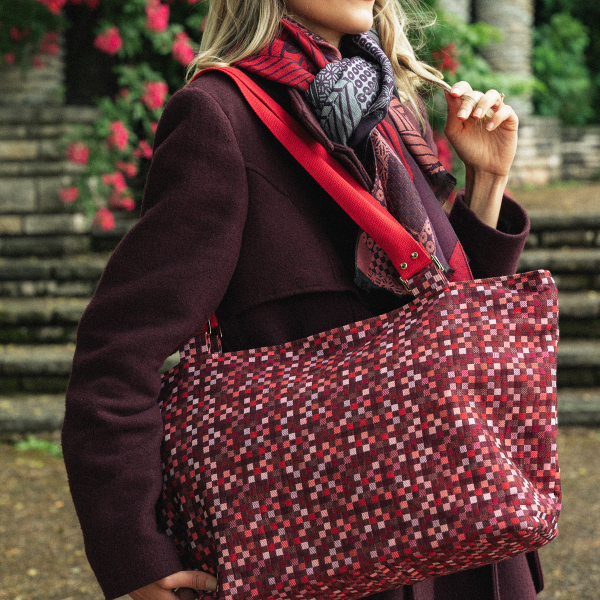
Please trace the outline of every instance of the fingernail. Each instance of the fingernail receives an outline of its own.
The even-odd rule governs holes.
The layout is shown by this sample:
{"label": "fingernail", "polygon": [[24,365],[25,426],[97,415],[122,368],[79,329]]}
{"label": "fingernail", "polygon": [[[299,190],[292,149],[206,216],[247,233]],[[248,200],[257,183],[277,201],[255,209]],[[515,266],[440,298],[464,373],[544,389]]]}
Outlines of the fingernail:
{"label": "fingernail", "polygon": [[209,591],[216,591],[217,587],[217,579],[213,577],[208,577],[205,582],[206,589]]}
{"label": "fingernail", "polygon": [[481,108],[477,108],[473,115],[474,118],[481,118],[482,114],[483,114],[483,110]]}
{"label": "fingernail", "polygon": [[486,129],[489,131],[493,130],[494,126],[494,123],[491,121],[487,124]]}
{"label": "fingernail", "polygon": [[458,114],[458,118],[462,118],[463,119],[467,118],[467,113],[466,109],[461,109]]}
{"label": "fingernail", "polygon": [[452,88],[451,93],[454,94],[460,94],[460,89],[456,87],[454,88]]}

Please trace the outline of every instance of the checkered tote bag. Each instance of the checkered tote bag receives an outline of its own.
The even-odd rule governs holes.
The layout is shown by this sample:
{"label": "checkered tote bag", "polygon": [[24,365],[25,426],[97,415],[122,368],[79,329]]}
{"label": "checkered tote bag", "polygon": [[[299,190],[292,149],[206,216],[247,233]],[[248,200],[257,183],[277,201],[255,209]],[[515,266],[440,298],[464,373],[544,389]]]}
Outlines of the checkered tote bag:
{"label": "checkered tote bag", "polygon": [[[185,566],[217,574],[220,584],[219,596],[230,599],[291,600],[352,599],[514,556],[544,545],[556,537],[561,495],[556,447],[556,354],[558,334],[557,290],[549,273],[542,271],[483,280],[450,283],[429,259],[424,267],[411,265],[406,281],[415,301],[393,312],[279,346],[223,353],[218,336],[206,330],[182,347],[180,364],[165,373],[159,401],[164,421],[164,483],[160,506],[163,526],[180,551]],[[424,254],[424,250],[406,233],[400,253]],[[377,227],[361,218],[382,246]]]}

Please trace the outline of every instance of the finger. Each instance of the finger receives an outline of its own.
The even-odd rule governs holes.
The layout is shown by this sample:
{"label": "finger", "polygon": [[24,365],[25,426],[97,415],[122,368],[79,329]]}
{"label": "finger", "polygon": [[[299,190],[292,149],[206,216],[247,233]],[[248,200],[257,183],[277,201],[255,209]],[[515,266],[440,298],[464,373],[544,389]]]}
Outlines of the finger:
{"label": "finger", "polygon": [[129,596],[132,600],[177,600],[177,596],[173,593],[171,589],[165,589],[156,583],[153,583],[130,593]]}
{"label": "finger", "polygon": [[502,105],[503,96],[497,90],[490,90],[482,95],[477,104],[477,105],[472,114],[473,118],[480,119],[486,115],[493,116],[488,110],[497,111]]}
{"label": "finger", "polygon": [[217,579],[212,575],[199,571],[180,571],[160,580],[159,584],[166,589],[185,588],[189,588],[193,590],[206,591],[215,591],[217,588]]}
{"label": "finger", "polygon": [[472,88],[469,83],[465,81],[461,81],[453,85],[450,93],[452,97],[458,98],[466,93],[471,92]]}
{"label": "finger", "polygon": [[503,104],[495,113],[485,127],[489,131],[496,129],[502,125],[506,128],[513,130],[517,130],[519,121],[517,116],[513,109],[509,105]]}
{"label": "finger", "polygon": [[457,114],[457,117],[462,120],[465,120],[472,116],[477,109],[480,101],[483,96],[483,92],[475,91],[473,90],[462,95],[460,108]]}

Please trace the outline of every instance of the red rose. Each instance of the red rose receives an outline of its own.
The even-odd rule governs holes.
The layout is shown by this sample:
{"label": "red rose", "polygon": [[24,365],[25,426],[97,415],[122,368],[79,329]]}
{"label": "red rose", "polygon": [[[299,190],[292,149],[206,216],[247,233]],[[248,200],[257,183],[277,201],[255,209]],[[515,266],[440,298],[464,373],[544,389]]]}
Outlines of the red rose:
{"label": "red rose", "polygon": [[104,32],[96,36],[94,42],[94,46],[103,52],[112,55],[116,54],[121,49],[123,44],[118,28],[115,25]]}
{"label": "red rose", "polygon": [[75,142],[69,144],[68,148],[67,153],[68,160],[74,163],[78,164],[87,165],[89,160],[89,149],[87,145],[82,142]]}
{"label": "red rose", "polygon": [[148,159],[152,158],[152,149],[150,145],[146,140],[139,141],[138,147],[134,150],[133,155],[138,158],[144,158]]}
{"label": "red rose", "polygon": [[158,81],[154,82],[150,82],[145,85],[145,92],[141,99],[149,110],[155,110],[163,106],[168,91],[168,87],[166,83]]}
{"label": "red rose", "polygon": [[103,207],[98,209],[94,220],[94,224],[98,225],[101,229],[107,231],[115,229],[115,219],[113,213],[107,208]]}
{"label": "red rose", "polygon": [[110,133],[107,140],[107,144],[109,148],[116,148],[122,152],[127,146],[129,138],[129,131],[122,122],[117,120],[111,123],[110,128]]}
{"label": "red rose", "polygon": [[36,0],[47,7],[53,14],[58,15],[68,0]]}
{"label": "red rose", "polygon": [[72,187],[64,188],[59,191],[59,197],[60,201],[66,204],[74,202],[78,197],[79,193],[79,189],[73,185]]}
{"label": "red rose", "polygon": [[194,59],[194,51],[190,44],[188,34],[181,32],[176,34],[172,49],[172,54],[175,59],[176,60],[183,65],[186,66]]}
{"label": "red rose", "polygon": [[138,173],[138,169],[137,164],[124,161],[118,161],[114,164],[120,171],[124,173],[126,177],[131,178],[135,177]]}
{"label": "red rose", "polygon": [[168,5],[160,4],[159,0],[150,0],[145,9],[147,18],[146,19],[146,26],[150,31],[159,32],[165,31],[168,26],[170,9]]}

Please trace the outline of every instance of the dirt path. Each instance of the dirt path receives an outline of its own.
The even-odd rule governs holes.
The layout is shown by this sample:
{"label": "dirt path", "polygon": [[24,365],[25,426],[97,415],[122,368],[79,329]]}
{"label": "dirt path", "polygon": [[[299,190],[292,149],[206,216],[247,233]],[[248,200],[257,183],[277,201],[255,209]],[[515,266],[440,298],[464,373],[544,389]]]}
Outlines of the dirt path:
{"label": "dirt path", "polygon": [[[22,452],[7,444],[0,445],[0,600],[102,600],[102,595],[85,558],[81,534],[69,494],[62,460],[36,451]],[[540,600],[597,600],[600,586],[600,465],[597,459],[600,454],[600,431],[585,429],[562,429],[559,435],[564,492],[564,510],[560,524],[561,533],[558,539],[541,551],[548,587],[540,596]]]}

